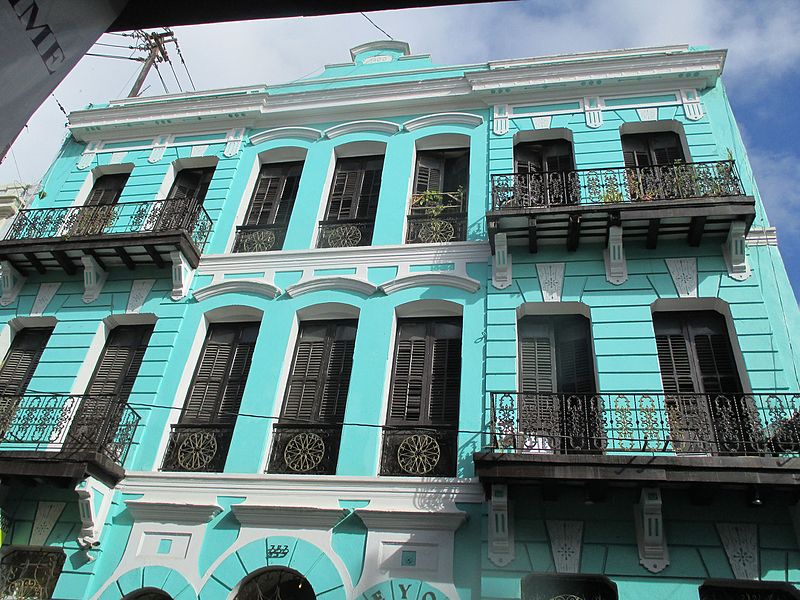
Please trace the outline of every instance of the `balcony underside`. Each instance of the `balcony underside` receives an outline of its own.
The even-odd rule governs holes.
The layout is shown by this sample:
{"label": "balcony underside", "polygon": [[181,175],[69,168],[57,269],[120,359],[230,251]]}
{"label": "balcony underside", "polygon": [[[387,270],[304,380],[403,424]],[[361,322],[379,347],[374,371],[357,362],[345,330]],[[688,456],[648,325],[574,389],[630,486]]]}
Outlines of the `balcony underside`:
{"label": "balcony underside", "polygon": [[34,270],[41,274],[54,271],[62,271],[72,276],[82,268],[81,256],[86,255],[93,257],[104,270],[121,267],[133,270],[139,267],[150,267],[163,268],[171,265],[170,252],[180,250],[193,268],[197,266],[200,256],[198,250],[185,230],[171,230],[173,231],[121,233],[65,237],[17,239],[0,241],[0,260],[7,260],[23,275]]}
{"label": "balcony underside", "polygon": [[732,222],[745,221],[748,231],[755,217],[755,200],[750,195],[718,198],[699,198],[659,200],[609,204],[572,204],[500,209],[487,212],[487,224],[493,249],[496,233],[506,233],[508,244],[516,246],[525,245],[532,252],[537,252],[539,245],[565,245],[568,251],[577,250],[581,243],[605,243],[610,225],[621,225],[625,241],[641,240],[648,249],[656,248],[659,241],[680,240],[697,247],[705,238],[721,238],[727,235]]}
{"label": "balcony underside", "polygon": [[73,487],[89,475],[110,486],[114,486],[124,477],[125,471],[121,466],[103,453],[87,451],[71,452],[21,451],[0,451],[0,480],[17,478],[31,480],[46,480],[62,487]]}

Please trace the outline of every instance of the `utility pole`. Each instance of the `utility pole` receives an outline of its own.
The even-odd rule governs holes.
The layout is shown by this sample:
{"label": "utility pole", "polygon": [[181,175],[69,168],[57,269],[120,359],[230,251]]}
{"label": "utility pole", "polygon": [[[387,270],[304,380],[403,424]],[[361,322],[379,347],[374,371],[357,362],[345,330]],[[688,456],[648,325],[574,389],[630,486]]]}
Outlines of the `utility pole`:
{"label": "utility pole", "polygon": [[174,34],[171,30],[167,30],[162,33],[158,33],[136,32],[142,38],[142,44],[139,49],[147,51],[149,55],[145,58],[141,69],[127,97],[136,97],[140,92],[146,78],[151,68],[159,62],[166,62],[170,60],[166,49],[166,43],[175,42]]}

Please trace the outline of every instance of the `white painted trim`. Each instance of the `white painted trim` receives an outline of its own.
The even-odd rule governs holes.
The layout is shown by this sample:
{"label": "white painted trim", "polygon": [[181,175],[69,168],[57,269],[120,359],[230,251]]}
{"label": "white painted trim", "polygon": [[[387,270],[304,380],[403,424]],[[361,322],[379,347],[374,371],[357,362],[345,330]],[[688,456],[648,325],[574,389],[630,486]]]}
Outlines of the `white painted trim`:
{"label": "white painted trim", "polygon": [[421,128],[442,125],[464,125],[473,128],[480,126],[484,121],[483,117],[469,113],[457,112],[451,112],[447,113],[440,113],[427,115],[406,121],[402,126],[408,131],[414,131]]}
{"label": "white painted trim", "polygon": [[444,286],[462,290],[473,293],[477,291],[481,287],[480,282],[465,275],[447,272],[415,272],[407,275],[401,276],[380,285],[380,289],[387,294],[417,287],[438,286]]}
{"label": "white painted trim", "polygon": [[356,56],[368,52],[386,50],[394,52],[400,52],[405,56],[410,55],[410,47],[407,42],[396,40],[379,40],[381,41],[368,42],[357,46],[350,49],[350,54],[352,59],[355,60]]}
{"label": "white painted trim", "polygon": [[751,228],[745,239],[747,246],[778,246],[778,239],[776,227],[767,227],[765,228]]}
{"label": "white painted trim", "polygon": [[45,311],[57,292],[61,285],[61,282],[43,283],[40,283],[38,291],[30,313],[31,316],[41,316]]}
{"label": "white painted trim", "polygon": [[330,530],[343,516],[343,509],[329,508],[323,508],[315,506],[294,506],[251,504],[246,502],[232,505],[231,509],[234,515],[241,525],[247,527],[257,527],[277,529],[285,528],[288,523],[295,523],[301,525],[303,529],[320,529],[326,531]]}
{"label": "white painted trim", "polygon": [[286,287],[286,295],[292,298],[317,291],[334,290],[348,291],[368,296],[372,295],[376,291],[377,286],[363,279],[357,277],[342,275],[316,277],[302,281]]}
{"label": "white painted trim", "polygon": [[216,504],[176,502],[164,500],[160,501],[147,501],[139,499],[129,499],[124,502],[136,521],[161,522],[183,524],[192,524],[207,523],[223,510]]}
{"label": "white painted trim", "polygon": [[343,123],[324,130],[324,136],[331,139],[352,133],[375,132],[390,135],[397,133],[401,130],[401,126],[393,122],[381,120],[361,120]]}
{"label": "white painted trim", "polygon": [[323,132],[314,128],[298,126],[286,126],[267,130],[250,136],[249,140],[251,145],[257,145],[270,140],[292,138],[310,141],[316,141],[322,138]]}
{"label": "white painted trim", "polygon": [[16,300],[26,281],[26,277],[22,276],[12,265],[9,261],[0,261],[0,276],[2,279],[2,296],[0,296],[0,306],[7,306]]}
{"label": "white painted trim", "polygon": [[368,507],[355,509],[355,512],[370,530],[407,532],[409,530],[446,531],[456,531],[466,519],[466,513],[459,510],[390,510],[375,510]]}
{"label": "white painted trim", "polygon": [[281,290],[272,284],[263,280],[247,279],[234,279],[232,280],[225,280],[220,283],[213,283],[204,287],[194,291],[192,295],[196,300],[201,301],[228,293],[248,293],[272,299],[281,294]]}

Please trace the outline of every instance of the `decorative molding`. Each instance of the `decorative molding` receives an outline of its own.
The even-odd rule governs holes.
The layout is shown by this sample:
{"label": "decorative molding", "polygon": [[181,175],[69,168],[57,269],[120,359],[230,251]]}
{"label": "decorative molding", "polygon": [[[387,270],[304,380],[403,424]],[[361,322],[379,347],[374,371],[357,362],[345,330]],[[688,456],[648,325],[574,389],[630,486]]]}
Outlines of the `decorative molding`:
{"label": "decorative molding", "polygon": [[680,95],[685,115],[688,120],[695,121],[700,120],[704,115],[703,107],[696,89],[680,89]]}
{"label": "decorative molding", "polygon": [[31,531],[29,544],[32,546],[46,546],[48,538],[64,509],[67,503],[63,502],[55,502],[39,501]]}
{"label": "decorative molding", "polygon": [[644,568],[653,573],[658,573],[664,570],[670,563],[668,548],[664,528],[664,521],[662,513],[662,500],[660,490],[656,488],[643,488],[641,492],[640,503],[634,506],[634,517],[640,563]]}
{"label": "decorative molding", "polygon": [[505,135],[509,130],[509,108],[508,104],[501,104],[499,105],[495,105],[493,109],[493,133],[496,135]]}
{"label": "decorative molding", "polygon": [[627,267],[622,237],[623,233],[622,227],[618,225],[609,226],[608,235],[608,245],[604,252],[604,258],[607,281],[615,285],[620,285],[627,281],[628,276]]}
{"label": "decorative molding", "polygon": [[751,274],[751,270],[747,260],[746,253],[745,235],[746,225],[745,221],[733,221],[730,225],[729,233],[726,240],[722,246],[722,250],[729,276],[736,280],[743,281],[749,278]]}
{"label": "decorative molding", "polygon": [[778,244],[777,230],[775,227],[759,228],[754,228],[752,226],[746,237],[745,241],[748,246],[777,246]]}
{"label": "decorative molding", "polygon": [[57,292],[61,285],[61,282],[53,282],[51,283],[41,283],[36,297],[31,310],[31,316],[41,316]]}
{"label": "decorative molding", "polygon": [[406,121],[402,126],[408,131],[414,131],[426,127],[441,125],[464,125],[473,128],[480,126],[484,121],[483,117],[469,113],[457,112],[451,112],[447,113],[439,113],[427,115]]}
{"label": "decorative molding", "polygon": [[96,156],[98,149],[102,146],[102,142],[94,141],[88,143],[81,155],[76,167],[80,170],[84,170],[92,164]]}
{"label": "decorative molding", "polygon": [[267,130],[250,136],[249,140],[251,145],[255,145],[276,139],[295,138],[310,141],[317,141],[323,137],[323,132],[315,128],[296,126],[286,126]]}
{"label": "decorative molding", "polygon": [[354,61],[359,54],[372,51],[383,51],[387,50],[400,53],[405,56],[407,56],[411,53],[409,44],[406,42],[395,40],[379,40],[381,41],[368,42],[352,48],[350,50],[351,57]]}
{"label": "decorative molding", "polygon": [[417,510],[396,510],[390,508],[379,510],[367,507],[355,509],[355,513],[371,531],[393,531],[406,533],[410,530],[418,531],[422,530],[429,531],[456,531],[466,519],[466,513],[459,510],[426,510],[421,508]]}
{"label": "decorative molding", "polygon": [[257,295],[265,298],[272,299],[281,294],[281,290],[272,284],[263,280],[247,279],[233,279],[214,284],[209,285],[194,291],[193,296],[196,300],[201,301],[228,293],[247,293]]}
{"label": "decorative molding", "polygon": [[401,126],[392,122],[380,120],[360,120],[340,124],[332,127],[324,131],[324,136],[331,139],[352,133],[365,132],[375,132],[390,135],[397,133],[401,130]]}
{"label": "decorative molding", "polygon": [[201,524],[209,522],[222,511],[221,507],[215,503],[204,504],[200,503],[186,503],[180,502],[135,500],[131,499],[124,502],[136,521],[143,522],[155,522],[177,524]]}
{"label": "decorative molding", "polygon": [[550,129],[552,120],[552,115],[541,115],[532,117],[532,121],[535,129],[537,130],[546,129]]}
{"label": "decorative molding", "polygon": [[303,529],[320,529],[326,531],[331,529],[343,516],[346,510],[306,506],[261,505],[245,503],[238,503],[231,506],[232,512],[242,526],[271,529],[294,529],[296,524],[302,524]]}
{"label": "decorative molding", "polygon": [[174,250],[170,252],[170,257],[172,264],[172,291],[171,296],[173,300],[180,300],[187,294],[194,272],[183,254],[180,250]]}
{"label": "decorative molding", "polygon": [[670,258],[664,259],[678,294],[680,298],[698,298],[698,282],[697,261],[695,257],[689,258]]}
{"label": "decorative molding", "polygon": [[492,264],[492,285],[498,289],[506,289],[511,285],[512,279],[512,258],[508,250],[507,238],[505,233],[497,233],[495,236],[495,252]]}
{"label": "decorative molding", "polygon": [[658,107],[645,107],[643,108],[637,108],[636,111],[641,122],[642,121],[654,121],[658,119]]}
{"label": "decorative molding", "polygon": [[536,263],[537,273],[543,297],[544,302],[560,302],[561,300],[565,269],[565,263]]}
{"label": "decorative molding", "polygon": [[201,145],[195,145],[191,147],[190,156],[193,157],[201,157],[205,155],[209,147],[209,144],[203,144]]}
{"label": "decorative molding", "polygon": [[583,521],[545,520],[546,526],[550,540],[551,551],[557,573],[578,573],[580,568],[580,562],[582,547]]}
{"label": "decorative molding", "polygon": [[318,291],[331,290],[347,291],[357,293],[366,296],[372,295],[376,291],[377,286],[365,280],[350,276],[339,275],[335,276],[314,277],[294,284],[287,287],[285,291],[288,296],[293,298],[302,295]]}
{"label": "decorative molding", "polygon": [[6,306],[14,302],[25,283],[26,277],[22,276],[13,266],[9,261],[4,260],[0,262],[0,279],[2,282],[2,294],[0,297],[0,305]]}
{"label": "decorative molding", "polygon": [[585,97],[583,100],[583,105],[585,116],[585,122],[587,126],[592,129],[596,129],[602,126],[603,122],[602,108],[602,103],[600,98],[595,96],[596,97]]}
{"label": "decorative molding", "polygon": [[106,281],[109,273],[102,268],[93,256],[84,255],[80,257],[84,268],[83,274],[84,290],[82,298],[84,303],[90,303],[98,298]]}
{"label": "decorative molding", "polygon": [[491,497],[489,503],[488,538],[489,536],[488,559],[497,566],[503,567],[511,563],[515,557],[515,549],[513,523],[509,508],[507,484],[491,484]]}
{"label": "decorative molding", "polygon": [[243,140],[245,129],[243,128],[233,128],[226,133],[226,144],[223,153],[224,156],[229,158],[238,154]]}
{"label": "decorative molding", "polygon": [[381,285],[380,288],[384,293],[389,294],[399,291],[416,287],[437,286],[444,286],[462,290],[473,293],[480,289],[480,282],[467,276],[454,273],[440,272],[418,272],[401,276],[394,279]]}
{"label": "decorative molding", "polygon": [[122,163],[127,155],[127,151],[121,151],[117,152],[112,152],[110,159],[110,164],[118,164]]}
{"label": "decorative molding", "polygon": [[155,283],[156,279],[145,279],[143,280],[135,280],[132,284],[126,309],[126,313],[138,313],[146,300]]}
{"label": "decorative molding", "polygon": [[717,523],[716,527],[733,573],[737,579],[758,579],[760,575],[758,536],[757,525],[749,523]]}
{"label": "decorative molding", "polygon": [[173,135],[164,135],[162,136],[158,136],[153,140],[151,153],[147,159],[149,163],[157,163],[162,159],[167,147],[173,140]]}

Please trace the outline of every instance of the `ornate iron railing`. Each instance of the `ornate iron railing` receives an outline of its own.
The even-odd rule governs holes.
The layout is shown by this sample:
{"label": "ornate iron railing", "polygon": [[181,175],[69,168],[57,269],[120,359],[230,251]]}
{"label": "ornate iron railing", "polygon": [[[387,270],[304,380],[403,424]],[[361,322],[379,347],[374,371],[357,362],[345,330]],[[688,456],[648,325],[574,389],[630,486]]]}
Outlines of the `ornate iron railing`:
{"label": "ornate iron railing", "polygon": [[381,464],[381,474],[399,476],[456,476],[456,454],[457,433],[454,429],[429,427],[423,428],[384,427],[383,448]]}
{"label": "ornate iron railing", "polygon": [[319,226],[319,231],[317,247],[322,248],[344,247],[367,246],[371,244],[374,226],[374,219],[345,219],[343,220],[320,221]]}
{"label": "ornate iron railing", "polygon": [[177,424],[172,426],[167,448],[162,467],[164,471],[223,472],[233,432],[233,424]]}
{"label": "ornate iron railing", "polygon": [[769,455],[800,455],[800,394],[678,394],[616,393],[585,395],[546,394],[536,395],[513,392],[491,392],[488,447],[498,451],[533,453],[623,452],[634,453]]}
{"label": "ornate iron railing", "polygon": [[342,425],[332,425],[317,424],[309,425],[287,424],[275,424],[273,428],[273,440],[271,456],[268,469],[269,473],[298,474],[317,474],[334,475],[336,471]]}
{"label": "ornate iron railing", "polygon": [[406,243],[443,243],[466,240],[467,218],[466,213],[450,213],[437,216],[430,216],[414,214],[408,216],[408,225],[406,239]]}
{"label": "ornate iron railing", "polygon": [[584,204],[610,204],[696,198],[725,197],[743,195],[743,190],[734,160],[691,163],[678,163],[645,167],[617,167],[544,173],[520,173],[498,174],[492,176],[492,210],[528,208]]}
{"label": "ornate iron railing", "polygon": [[73,455],[77,453],[100,453],[119,465],[123,464],[132,443],[140,418],[137,412],[113,395],[43,395],[0,396],[0,452],[52,452],[58,455]]}
{"label": "ornate iron railing", "polygon": [[125,202],[109,205],[80,206],[60,208],[26,209],[19,212],[6,235],[5,240],[64,238],[73,238],[86,236],[185,230],[201,253],[212,229],[212,221],[201,204],[189,199],[167,199],[144,202]]}
{"label": "ornate iron railing", "polygon": [[238,226],[233,248],[233,253],[248,252],[263,252],[281,250],[284,242],[288,225],[271,225],[260,225]]}
{"label": "ornate iron railing", "polygon": [[16,547],[9,550],[0,560],[0,598],[6,599],[45,600],[52,598],[57,581],[62,571],[66,556],[61,548]]}

